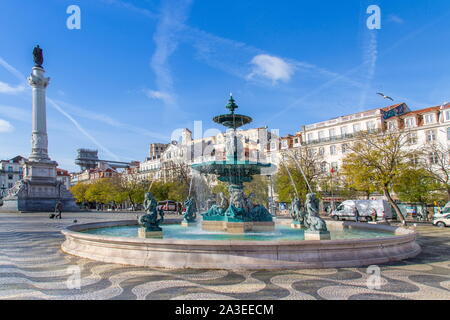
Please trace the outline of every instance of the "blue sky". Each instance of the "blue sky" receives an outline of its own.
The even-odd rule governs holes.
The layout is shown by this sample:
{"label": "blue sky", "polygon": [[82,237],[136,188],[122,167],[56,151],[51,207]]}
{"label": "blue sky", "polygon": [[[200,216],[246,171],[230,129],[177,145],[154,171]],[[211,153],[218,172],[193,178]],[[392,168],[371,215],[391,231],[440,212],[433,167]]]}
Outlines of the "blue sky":
{"label": "blue sky", "polygon": [[[168,142],[174,129],[186,127],[192,129],[194,120],[203,120],[203,130],[216,127],[211,118],[224,110],[230,91],[234,94],[241,112],[254,118],[253,126],[267,126],[280,130],[281,134],[295,133],[303,125],[350,113],[390,105],[375,93],[380,91],[394,98],[396,102],[405,102],[413,109],[439,105],[450,100],[450,4],[448,0],[320,1],[228,0],[70,0],[0,0],[0,158],[7,159],[19,154],[26,156],[30,154],[31,118],[31,91],[25,79],[32,69],[32,48],[38,43],[44,50],[44,66],[51,81],[47,90],[48,104],[49,153],[64,169],[77,170],[74,161],[77,147],[98,148],[101,158],[113,160],[144,160],[150,142]],[[69,30],[66,26],[68,5],[78,5],[81,10],[81,30]],[[369,30],[366,25],[368,6],[374,4],[381,8],[381,30]]]}

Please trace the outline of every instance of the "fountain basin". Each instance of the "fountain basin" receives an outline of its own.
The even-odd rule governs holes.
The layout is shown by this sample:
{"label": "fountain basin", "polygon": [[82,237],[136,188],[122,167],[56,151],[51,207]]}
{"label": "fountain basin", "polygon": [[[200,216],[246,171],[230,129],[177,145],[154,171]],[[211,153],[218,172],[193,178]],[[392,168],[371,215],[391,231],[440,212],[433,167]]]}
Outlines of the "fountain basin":
{"label": "fountain basin", "polygon": [[[132,237],[111,236],[85,233],[87,230],[110,227],[127,226],[136,226],[136,221],[131,220],[71,225],[62,231],[66,238],[61,248],[66,253],[81,257],[104,262],[128,265],[164,268],[222,269],[237,270],[263,270],[352,267],[386,263],[414,257],[421,252],[420,246],[416,242],[416,232],[407,228],[337,221],[326,222],[330,231],[337,230],[369,230],[379,232],[387,232],[385,237],[362,239],[348,239],[315,241],[295,240],[260,241],[236,240],[213,240],[161,239],[143,239]],[[285,224],[289,227],[290,221],[276,223]],[[172,224],[179,221],[167,221]]]}

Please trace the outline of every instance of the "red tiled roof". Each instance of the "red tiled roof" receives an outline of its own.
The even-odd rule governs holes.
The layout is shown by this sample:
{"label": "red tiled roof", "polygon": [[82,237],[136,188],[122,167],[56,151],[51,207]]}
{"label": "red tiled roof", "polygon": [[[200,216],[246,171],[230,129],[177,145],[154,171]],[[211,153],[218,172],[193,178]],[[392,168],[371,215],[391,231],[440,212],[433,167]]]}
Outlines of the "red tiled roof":
{"label": "red tiled roof", "polygon": [[406,117],[406,115],[417,114],[422,114],[434,111],[436,111],[440,110],[440,106],[433,106],[435,107],[430,107],[423,109],[411,111],[411,112],[404,114]]}
{"label": "red tiled roof", "polygon": [[58,168],[56,168],[56,172],[58,176],[70,176],[69,172],[66,170]]}

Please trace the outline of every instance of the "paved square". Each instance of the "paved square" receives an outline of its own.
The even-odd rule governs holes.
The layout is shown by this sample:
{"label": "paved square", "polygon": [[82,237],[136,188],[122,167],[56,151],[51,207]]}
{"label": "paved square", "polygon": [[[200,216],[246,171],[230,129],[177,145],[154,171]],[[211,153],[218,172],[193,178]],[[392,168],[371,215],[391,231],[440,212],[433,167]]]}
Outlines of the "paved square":
{"label": "paved square", "polygon": [[[75,218],[80,223],[137,218],[135,213],[63,213],[63,220],[50,220],[47,213],[13,214],[0,213],[0,299],[385,299],[450,299],[450,228],[442,229],[427,225],[418,226],[419,235],[418,242],[422,248],[422,253],[415,258],[393,264],[381,266],[381,285],[379,289],[369,289],[366,282],[370,276],[365,268],[350,268],[311,270],[235,272],[218,270],[169,270],[124,266],[93,261],[64,254],[59,248],[65,237],[59,231],[72,223]],[[78,269],[81,271],[81,289],[68,289],[68,280],[74,279]]]}

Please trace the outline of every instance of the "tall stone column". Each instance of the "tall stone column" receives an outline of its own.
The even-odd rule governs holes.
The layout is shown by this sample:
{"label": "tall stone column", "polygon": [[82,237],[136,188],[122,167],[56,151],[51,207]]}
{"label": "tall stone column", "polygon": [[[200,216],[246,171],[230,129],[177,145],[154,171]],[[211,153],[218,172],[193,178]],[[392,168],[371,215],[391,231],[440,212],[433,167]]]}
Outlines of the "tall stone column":
{"label": "tall stone column", "polygon": [[32,150],[29,159],[25,162],[23,179],[19,181],[10,189],[1,206],[0,211],[15,212],[45,212],[54,211],[57,203],[61,202],[64,211],[75,211],[79,210],[71,193],[67,190],[62,182],[57,180],[56,174],[57,162],[51,160],[48,154],[48,143],[46,117],[46,89],[49,83],[50,78],[46,78],[44,74],[42,49],[37,46],[33,51],[35,65],[28,79],[29,84],[32,88]]}
{"label": "tall stone column", "polygon": [[46,87],[48,86],[50,78],[46,78],[44,75],[45,71],[42,67],[34,66],[31,74],[28,79],[29,83],[32,88],[32,151],[29,159],[32,161],[50,161],[48,154],[48,142],[46,120]]}

